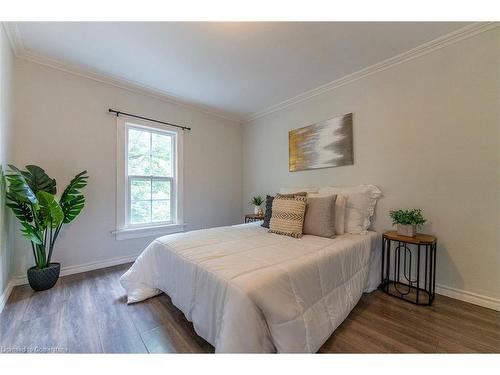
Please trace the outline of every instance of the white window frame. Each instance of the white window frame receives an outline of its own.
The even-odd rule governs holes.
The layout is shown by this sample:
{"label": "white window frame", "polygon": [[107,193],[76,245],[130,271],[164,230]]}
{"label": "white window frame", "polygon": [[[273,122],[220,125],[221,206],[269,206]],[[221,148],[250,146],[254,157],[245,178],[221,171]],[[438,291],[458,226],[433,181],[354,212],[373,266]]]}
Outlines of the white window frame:
{"label": "white window frame", "polygon": [[[118,240],[155,236],[159,236],[183,231],[185,225],[183,221],[183,130],[172,127],[138,119],[119,116],[117,119],[117,168],[116,203],[116,230],[113,232]],[[164,177],[167,180],[172,180],[171,200],[172,208],[172,220],[168,222],[155,223],[149,224],[129,224],[130,190],[127,161],[128,159],[128,128],[143,130],[150,132],[162,134],[169,133],[173,134],[174,144],[173,152],[174,160],[173,166],[175,178]],[[163,177],[158,177],[158,179],[163,179]]]}

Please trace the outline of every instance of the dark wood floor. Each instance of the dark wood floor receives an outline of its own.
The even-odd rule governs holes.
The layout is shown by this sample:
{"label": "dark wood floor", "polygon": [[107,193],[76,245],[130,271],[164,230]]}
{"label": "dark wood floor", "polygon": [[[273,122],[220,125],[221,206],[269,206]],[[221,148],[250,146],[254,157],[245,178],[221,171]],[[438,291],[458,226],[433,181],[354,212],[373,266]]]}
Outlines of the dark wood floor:
{"label": "dark wood floor", "polygon": [[[0,316],[0,352],[31,352],[154,353],[210,353],[215,350],[212,346],[196,335],[191,324],[177,308],[173,306],[168,296],[162,295],[134,305],[126,305],[124,292],[119,283],[119,277],[130,265],[125,265],[65,277],[61,278],[52,290],[35,293],[27,286],[21,286],[14,289],[4,310]],[[432,307],[417,306],[398,300],[377,291],[364,295],[356,307],[319,351],[323,353],[404,353],[424,352],[429,353],[500,352],[500,312],[494,311],[438,295]]]}

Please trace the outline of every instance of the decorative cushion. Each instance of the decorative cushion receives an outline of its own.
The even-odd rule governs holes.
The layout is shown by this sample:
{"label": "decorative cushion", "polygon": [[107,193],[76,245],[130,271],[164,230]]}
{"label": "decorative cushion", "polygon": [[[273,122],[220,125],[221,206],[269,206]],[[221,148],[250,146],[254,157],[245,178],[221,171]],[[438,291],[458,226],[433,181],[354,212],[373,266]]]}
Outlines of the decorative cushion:
{"label": "decorative cushion", "polygon": [[348,197],[346,206],[345,227],[345,232],[355,234],[365,233],[369,228],[371,223],[370,220],[374,213],[374,211],[377,200],[382,194],[379,188],[373,185],[357,185],[359,186],[345,187],[332,187],[320,188],[319,194],[331,194],[344,195]]}
{"label": "decorative cushion", "polygon": [[274,198],[273,196],[266,195],[266,202],[265,213],[264,217],[263,222],[261,225],[262,227],[269,228],[272,212],[272,206]]}
{"label": "decorative cushion", "polygon": [[300,196],[284,197],[279,194],[277,194],[273,201],[269,232],[298,238],[302,237],[302,233],[304,218],[306,207],[306,195]]}
{"label": "decorative cushion", "polygon": [[308,193],[304,191],[299,191],[301,192],[287,193],[278,193],[277,192],[276,197],[285,198],[292,198],[300,196],[306,197]]}
{"label": "decorative cushion", "polygon": [[[338,235],[343,235],[345,232],[345,223],[347,196],[338,194],[340,195],[336,195],[335,206],[335,210],[334,214],[335,218],[334,220],[335,234]],[[333,196],[336,194],[329,192],[324,192],[322,193],[318,193],[308,194],[308,198],[319,198]]]}
{"label": "decorative cushion", "polygon": [[328,195],[330,196],[318,197],[308,197],[304,221],[303,233],[306,234],[329,238],[335,238],[335,204],[337,196],[335,195]]}
{"label": "decorative cushion", "polygon": [[[266,207],[262,227],[269,228],[270,226],[270,222],[272,214],[272,207],[273,201],[275,197],[274,197],[267,195],[266,198]],[[306,192],[300,191],[302,192],[298,192],[289,194],[283,194],[279,193],[275,196],[279,197],[277,196],[284,198],[292,198],[296,196],[306,196],[307,194]]]}

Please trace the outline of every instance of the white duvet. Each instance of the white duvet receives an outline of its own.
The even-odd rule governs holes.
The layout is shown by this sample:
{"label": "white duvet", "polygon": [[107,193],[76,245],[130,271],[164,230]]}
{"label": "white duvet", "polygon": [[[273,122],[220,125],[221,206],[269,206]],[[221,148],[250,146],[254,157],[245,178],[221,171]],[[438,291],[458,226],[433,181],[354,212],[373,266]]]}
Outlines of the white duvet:
{"label": "white duvet", "polygon": [[248,224],[187,232],[161,237],[153,241],[137,259],[133,265],[121,278],[121,284],[126,289],[129,303],[137,302],[163,292],[170,296],[174,305],[178,307],[193,324],[196,332],[215,347],[217,352],[262,353],[271,352],[316,352],[346,317],[361,297],[362,293],[374,290],[380,281],[380,236],[374,232],[363,235],[344,235],[331,239],[307,235],[299,239],[269,233],[257,223]]}

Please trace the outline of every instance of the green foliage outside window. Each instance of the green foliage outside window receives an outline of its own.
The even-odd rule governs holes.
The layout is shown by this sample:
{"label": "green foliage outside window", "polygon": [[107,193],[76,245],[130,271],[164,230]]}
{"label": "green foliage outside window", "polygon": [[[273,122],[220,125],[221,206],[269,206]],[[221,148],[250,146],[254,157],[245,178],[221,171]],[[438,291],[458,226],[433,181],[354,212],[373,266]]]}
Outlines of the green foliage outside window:
{"label": "green foliage outside window", "polygon": [[172,220],[171,211],[172,177],[174,177],[173,164],[173,138],[169,135],[133,128],[129,128],[128,133],[128,150],[127,155],[128,173],[130,180],[130,212],[129,219],[131,225],[138,225],[159,222],[168,222]]}

